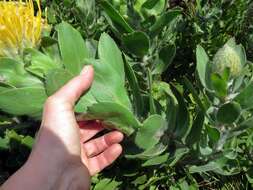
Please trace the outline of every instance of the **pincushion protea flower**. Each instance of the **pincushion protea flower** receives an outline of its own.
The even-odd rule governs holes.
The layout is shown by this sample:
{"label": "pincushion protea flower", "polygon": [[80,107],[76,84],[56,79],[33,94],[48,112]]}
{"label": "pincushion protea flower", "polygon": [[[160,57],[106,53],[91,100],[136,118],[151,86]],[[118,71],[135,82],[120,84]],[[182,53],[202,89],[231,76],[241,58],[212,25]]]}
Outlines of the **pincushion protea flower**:
{"label": "pincushion protea flower", "polygon": [[0,0],[0,56],[15,56],[22,53],[23,49],[31,47],[36,47],[40,41],[42,31],[46,24],[44,18],[43,20],[41,14],[40,1],[36,0],[38,7],[38,11],[36,16],[34,10],[34,5],[32,0],[26,0],[24,3],[22,0],[16,1],[12,1]]}

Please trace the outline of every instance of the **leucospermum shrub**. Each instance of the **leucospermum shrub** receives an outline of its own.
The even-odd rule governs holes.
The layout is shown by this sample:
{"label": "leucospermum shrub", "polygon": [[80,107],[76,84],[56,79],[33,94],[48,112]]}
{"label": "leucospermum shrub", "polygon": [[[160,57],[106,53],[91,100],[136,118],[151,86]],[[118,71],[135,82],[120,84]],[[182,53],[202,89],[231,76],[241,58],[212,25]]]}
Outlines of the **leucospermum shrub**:
{"label": "leucospermum shrub", "polygon": [[[231,176],[243,174],[246,178],[245,182],[249,184],[253,181],[252,168],[252,109],[253,101],[250,94],[253,92],[251,63],[247,60],[244,48],[232,38],[222,47],[211,47],[218,52],[213,55],[199,44],[196,49],[196,74],[190,73],[180,79],[181,74],[171,81],[165,81],[167,74],[175,71],[170,69],[181,64],[173,62],[178,50],[176,43],[183,23],[184,8],[180,7],[172,8],[167,0],[149,1],[108,1],[80,0],[60,1],[56,0],[49,3],[43,1],[43,9],[40,8],[40,2],[36,1],[36,11],[32,1],[0,1],[0,51],[0,109],[6,116],[16,116],[15,120],[31,123],[41,119],[42,108],[46,99],[73,77],[79,74],[84,65],[92,64],[95,70],[94,83],[87,93],[82,96],[75,106],[77,119],[93,120],[98,119],[110,129],[118,129],[127,135],[124,142],[124,154],[111,168],[94,177],[92,189],[98,190],[104,189],[201,189],[202,183],[213,179],[217,176]],[[15,131],[6,130],[5,137],[0,137],[0,148],[11,151],[12,140],[31,147],[33,139],[18,135]],[[47,6],[47,16],[52,29],[49,35],[42,32],[49,27],[46,18],[41,17]],[[205,6],[199,1],[195,8],[196,14]],[[3,125],[11,129],[13,119],[8,119]],[[190,1],[191,7],[196,5]],[[193,40],[200,40],[195,36]],[[96,6],[96,11],[91,10]]]}

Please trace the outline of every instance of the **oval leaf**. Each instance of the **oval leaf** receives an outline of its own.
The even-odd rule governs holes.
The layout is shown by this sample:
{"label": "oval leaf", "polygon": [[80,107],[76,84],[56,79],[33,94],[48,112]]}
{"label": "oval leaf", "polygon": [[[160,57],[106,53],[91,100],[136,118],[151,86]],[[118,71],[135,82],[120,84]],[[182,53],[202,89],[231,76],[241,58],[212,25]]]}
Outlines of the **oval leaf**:
{"label": "oval leaf", "polygon": [[24,64],[13,59],[7,58],[0,58],[0,83],[3,83],[10,86],[16,87],[35,86],[39,86],[43,87],[43,83],[37,78],[29,74],[24,68]]}
{"label": "oval leaf", "polygon": [[159,52],[159,58],[160,60],[152,72],[154,74],[163,74],[161,73],[165,72],[172,62],[176,54],[176,46],[173,44],[169,45],[168,45],[162,48]]}
{"label": "oval leaf", "polygon": [[111,20],[113,24],[119,31],[120,32],[126,33],[130,33],[134,31],[131,27],[120,14],[109,2],[105,0],[101,0],[100,3],[102,7]]}
{"label": "oval leaf", "polygon": [[181,10],[177,9],[178,10],[171,10],[166,12],[159,17],[155,23],[150,29],[151,35],[154,36],[158,34],[160,34],[160,33],[165,26],[167,26],[175,19],[181,14]]}
{"label": "oval leaf", "polygon": [[171,84],[171,89],[173,92],[178,102],[178,108],[176,122],[176,127],[174,131],[175,134],[178,139],[181,139],[186,133],[188,129],[189,125],[189,112],[188,112],[186,104],[183,97],[177,89],[177,88],[172,85]]}
{"label": "oval leaf", "polygon": [[207,73],[207,69],[209,60],[208,56],[205,51],[203,47],[199,45],[198,44],[196,52],[197,68],[198,75],[200,80],[202,84],[205,88],[208,88],[208,86],[206,82],[207,76],[206,77]]}
{"label": "oval leaf", "polygon": [[193,123],[191,130],[186,139],[186,144],[189,146],[200,140],[201,132],[203,127],[204,121],[205,116],[203,111],[201,111],[203,110],[199,111]]}
{"label": "oval leaf", "polygon": [[149,43],[149,37],[144,33],[140,31],[136,31],[138,32],[134,32],[127,34],[123,35],[122,39],[124,44],[129,52],[130,52],[135,55],[139,57],[142,57],[148,53],[150,41]]}
{"label": "oval leaf", "polygon": [[253,91],[253,82],[252,82],[242,90],[239,95],[236,96],[235,101],[237,101],[242,107],[243,108],[251,108],[253,105],[253,95],[252,97]]}
{"label": "oval leaf", "polygon": [[160,139],[164,134],[165,128],[166,130],[167,125],[166,121],[159,115],[153,115],[144,121],[143,125],[138,131],[136,134],[135,141],[136,145],[141,148],[147,150],[145,149],[149,149],[155,146],[160,140]]}
{"label": "oval leaf", "polygon": [[73,75],[68,72],[67,70],[63,69],[56,69],[54,70],[53,70],[46,75],[46,83],[45,81],[47,95],[50,96],[53,94],[68,82],[69,80],[73,78]]}
{"label": "oval leaf", "polygon": [[4,111],[5,112],[16,115],[28,115],[34,117],[38,117],[41,115],[44,103],[47,98],[47,96],[45,92],[45,89],[40,87],[23,87],[21,88],[17,88],[2,90],[1,88],[0,95],[0,109]]}
{"label": "oval leaf", "polygon": [[85,62],[84,61],[85,58],[89,58],[89,52],[82,37],[80,33],[69,24],[65,22],[63,22],[57,26],[58,35],[58,39],[62,60],[65,67],[70,73],[74,75],[78,75],[81,71],[83,67]]}
{"label": "oval leaf", "polygon": [[227,124],[231,124],[236,121],[239,117],[241,112],[241,108],[239,104],[235,102],[231,102],[229,103],[224,104],[218,109],[217,116],[216,114],[217,119],[220,123]]}
{"label": "oval leaf", "polygon": [[106,126],[110,128],[116,129],[123,132],[127,135],[130,135],[141,126],[139,122],[131,112],[125,107],[119,104],[111,102],[100,102],[95,104],[94,104],[87,109],[87,114],[84,114],[83,117],[85,119],[97,119],[102,121],[105,125]]}

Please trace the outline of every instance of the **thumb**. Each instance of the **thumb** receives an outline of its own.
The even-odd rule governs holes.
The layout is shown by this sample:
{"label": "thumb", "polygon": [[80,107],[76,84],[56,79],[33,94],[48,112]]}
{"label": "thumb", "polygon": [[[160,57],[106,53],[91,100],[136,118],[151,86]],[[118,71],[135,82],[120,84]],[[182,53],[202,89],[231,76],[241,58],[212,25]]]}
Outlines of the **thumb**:
{"label": "thumb", "polygon": [[89,65],[84,67],[80,74],[72,79],[59,90],[53,95],[53,97],[58,99],[73,106],[75,103],[86,90],[91,86],[94,76],[94,70],[92,66]]}

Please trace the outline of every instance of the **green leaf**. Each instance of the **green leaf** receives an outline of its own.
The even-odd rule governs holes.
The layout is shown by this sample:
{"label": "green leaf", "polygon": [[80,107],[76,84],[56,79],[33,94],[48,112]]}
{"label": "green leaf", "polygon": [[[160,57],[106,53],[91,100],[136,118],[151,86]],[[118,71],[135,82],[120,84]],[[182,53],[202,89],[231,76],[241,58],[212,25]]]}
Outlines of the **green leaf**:
{"label": "green leaf", "polygon": [[[211,171],[221,175],[228,175],[228,176],[237,174],[241,171],[238,164],[238,161],[234,160],[234,161],[228,159],[223,156],[210,162],[204,165],[198,166],[192,166],[189,168],[189,172],[192,173],[198,173],[209,172]],[[227,161],[229,160],[230,162]],[[229,168],[228,166],[229,164]]]}
{"label": "green leaf", "polygon": [[0,83],[2,83],[15,87],[34,86],[43,86],[42,82],[37,78],[31,75],[25,71],[23,63],[17,61],[13,59],[7,58],[0,58]]}
{"label": "green leaf", "polygon": [[60,67],[64,67],[63,62],[62,64],[62,59],[60,51],[60,46],[59,48],[58,40],[57,43],[47,47],[42,47],[43,53],[44,54],[49,57],[55,62],[53,63],[57,63]]}
{"label": "green leaf", "polygon": [[153,84],[152,75],[150,69],[148,69],[148,74],[147,72],[148,76],[148,80],[149,94],[149,108],[150,114],[156,114],[157,112],[156,106],[154,100],[152,92],[152,88]]}
{"label": "green leaf", "polygon": [[46,79],[45,83],[47,95],[50,96],[53,94],[63,86],[70,80],[74,77],[71,73],[64,69],[55,69],[51,71],[46,75]]}
{"label": "green leaf", "polygon": [[151,148],[155,146],[159,142],[161,138],[164,134],[165,129],[166,131],[167,125],[167,124],[165,120],[159,115],[152,115],[147,119],[145,120],[142,127],[140,128],[139,129],[136,134],[135,141],[136,145],[141,148],[146,150]]}
{"label": "green leaf", "polygon": [[80,33],[76,30],[69,24],[65,22],[63,22],[57,26],[58,35],[58,39],[62,60],[65,67],[70,73],[74,75],[78,75],[81,71],[83,67],[85,62],[84,61],[85,58],[89,58],[89,53],[84,41]]}
{"label": "green leaf", "polygon": [[[93,11],[96,9],[96,1],[94,0],[75,0],[76,6],[78,10],[78,17],[82,19],[82,21],[83,25],[88,26],[93,25],[96,20],[96,17],[97,11]],[[90,28],[91,32],[93,30],[92,27]]]}
{"label": "green leaf", "polygon": [[239,104],[235,102],[231,102],[229,103],[223,104],[218,110],[216,117],[218,121],[219,122],[223,124],[231,124],[236,121],[239,117],[241,112],[241,108]]}
{"label": "green leaf", "polygon": [[[231,131],[236,133],[238,135],[244,132],[246,129],[249,129],[253,127],[253,119],[252,117],[246,120],[241,123],[240,124],[238,127],[232,129]],[[239,130],[239,134],[238,133]],[[234,134],[233,132],[232,134]]]}
{"label": "green leaf", "polygon": [[172,62],[176,54],[176,46],[173,44],[169,45],[168,45],[162,48],[159,52],[159,57],[160,61],[155,66],[154,71],[153,69],[152,74],[163,74],[161,73],[165,72]]}
{"label": "green leaf", "polygon": [[126,107],[130,110],[132,110],[132,106],[129,99],[127,92],[125,88],[125,82],[124,63],[122,58],[121,53],[114,41],[110,37],[110,36],[104,33],[101,37],[99,41],[98,53],[100,60],[89,59],[85,61],[93,65],[95,72],[95,78],[91,88],[87,94],[81,98],[76,108],[78,110],[82,112],[86,110],[88,106],[95,102],[114,102],[122,105]]}
{"label": "green leaf", "polygon": [[131,112],[125,107],[119,104],[112,102],[100,102],[95,104],[94,104],[87,109],[87,114],[84,114],[83,117],[86,120],[93,119],[97,119],[102,121],[106,126],[106,127],[116,129],[120,131],[121,131],[127,135],[131,135],[133,132],[139,128],[141,124],[139,122]]}
{"label": "green leaf", "polygon": [[55,44],[57,44],[57,40],[52,37],[48,36],[42,36],[41,41],[41,46],[43,47],[47,47],[51,46]]}
{"label": "green leaf", "polygon": [[89,54],[90,59],[91,58],[95,58],[97,53],[98,43],[99,42],[93,39],[86,39],[86,40],[85,42],[87,47],[89,51],[90,56]]}
{"label": "green leaf", "polygon": [[[114,73],[110,73],[112,72],[116,72],[114,77],[117,79],[119,79],[121,80],[116,82],[118,82],[122,85],[125,81],[124,68],[124,63],[122,57],[121,52],[114,41],[108,34],[104,33],[103,33],[100,38],[98,48],[98,52],[101,63],[102,66],[100,67],[106,68],[104,72],[108,74],[105,75],[111,75]],[[107,72],[107,71],[111,71],[111,72]]]}
{"label": "green leaf", "polygon": [[135,112],[140,118],[143,115],[144,111],[144,101],[140,91],[140,87],[138,82],[134,71],[128,61],[126,59],[124,60],[125,66],[126,77],[129,83],[129,85],[132,91],[133,95],[133,104],[135,111]]}
{"label": "green leaf", "polygon": [[169,25],[173,21],[180,15],[181,15],[181,10],[177,9],[178,10],[174,9],[176,10],[171,10],[164,13],[159,17],[153,26],[151,26],[150,31],[151,35],[154,36],[161,33],[161,32],[164,27]]}
{"label": "green leaf", "polygon": [[240,104],[243,109],[245,109],[253,107],[253,95],[252,97],[253,91],[253,82],[250,83],[250,84],[243,89],[242,90],[235,98],[235,102],[236,101]]}
{"label": "green leaf", "polygon": [[119,31],[119,32],[124,33],[130,33],[135,31],[131,28],[131,27],[120,14],[109,2],[105,0],[102,0],[99,2],[106,13],[110,18],[113,24]]}
{"label": "green leaf", "polygon": [[150,149],[146,150],[144,150],[144,151],[140,153],[132,152],[127,152],[125,155],[126,158],[129,159],[138,159],[147,160],[155,157],[160,155],[167,149],[167,145],[162,144],[164,143],[160,143],[156,145]]}
{"label": "green leaf", "polygon": [[171,158],[167,161],[170,163],[169,166],[172,167],[176,165],[179,160],[180,162],[181,157],[182,159],[184,155],[185,156],[189,151],[189,149],[187,148],[177,148],[172,158]]}
{"label": "green leaf", "polygon": [[182,179],[180,181],[179,179],[178,187],[180,187],[180,190],[190,190],[190,188],[186,180]]}
{"label": "green leaf", "polygon": [[164,163],[168,160],[169,154],[165,154],[165,155],[158,156],[150,159],[151,160],[148,160],[142,164],[142,167],[147,167],[151,166],[160,165]]}
{"label": "green leaf", "polygon": [[216,128],[208,126],[206,126],[206,129],[208,136],[212,141],[216,143],[217,142],[218,142],[221,136],[221,135],[220,131]]}
{"label": "green leaf", "polygon": [[[97,88],[93,88],[99,90],[99,92],[95,93],[98,95],[101,94],[101,90],[102,86],[106,85],[107,88],[111,88],[113,95],[117,97],[118,101],[119,102],[123,105],[129,108],[131,108],[131,104],[128,97],[125,87],[125,81],[124,64],[121,53],[115,42],[113,40],[108,34],[103,33],[99,41],[98,52],[101,64],[96,64],[94,65],[96,73],[95,76],[95,82],[94,86],[99,83],[103,85]],[[100,97],[96,96],[96,99]]]}
{"label": "green leaf", "polygon": [[134,181],[130,182],[135,185],[135,186],[143,184],[147,181],[147,175],[143,174],[145,175],[138,176]]}
{"label": "green leaf", "polygon": [[193,85],[189,79],[188,80],[185,76],[183,79],[184,83],[191,93],[193,97],[195,102],[197,103],[199,107],[202,111],[204,113],[206,112],[206,108],[205,105],[204,105],[199,97],[199,94],[195,89]]}
{"label": "green leaf", "polygon": [[199,78],[203,86],[208,89],[208,86],[206,80],[208,80],[207,75],[207,71],[209,59],[208,56],[205,51],[203,47],[199,45],[198,44],[196,52],[197,66],[197,70]]}
{"label": "green leaf", "polygon": [[191,146],[192,145],[200,140],[201,133],[203,126],[205,117],[205,113],[204,113],[201,111],[200,110],[197,114],[197,115],[194,121],[191,129],[189,134],[188,135],[186,139],[186,142],[187,146]]}
{"label": "green leaf", "polygon": [[6,131],[5,132],[5,139],[6,137],[9,141],[9,146],[10,150],[12,150],[17,151],[19,148],[19,146],[22,140],[23,136],[20,135],[15,132],[17,131],[12,130],[8,130]]}
{"label": "green leaf", "polygon": [[95,185],[94,190],[116,190],[118,189],[117,187],[123,182],[119,182],[112,179],[106,178],[101,179],[103,180],[99,180],[99,182]]}
{"label": "green leaf", "polygon": [[31,150],[35,141],[34,138],[31,137],[31,136],[27,136],[22,139],[21,144],[25,145],[27,147]]}
{"label": "green leaf", "polygon": [[178,109],[176,121],[176,126],[174,132],[177,138],[180,139],[185,135],[188,130],[189,124],[189,112],[188,112],[186,104],[183,97],[180,93],[177,88],[172,85],[171,84],[171,89],[173,92],[178,102]]}
{"label": "green leaf", "polygon": [[248,179],[249,183],[253,184],[253,168],[251,167],[252,168],[248,168],[246,175],[247,179]]}
{"label": "green leaf", "polygon": [[75,106],[75,112],[80,113],[87,113],[87,108],[92,105],[98,102],[93,94],[92,95],[91,89],[87,91],[80,99]]}
{"label": "green leaf", "polygon": [[189,172],[192,173],[201,173],[205,172],[212,171],[219,169],[220,169],[220,167],[217,163],[213,162],[209,162],[208,164],[200,166],[196,166],[194,165],[189,168]]}
{"label": "green leaf", "polygon": [[0,109],[5,112],[16,115],[28,115],[33,117],[37,117],[41,116],[42,111],[44,103],[47,98],[47,96],[44,88],[35,86],[29,86],[31,87],[26,87],[10,89],[2,90],[0,92]]}
{"label": "green leaf", "polygon": [[158,2],[160,0],[147,0],[143,3],[142,7],[149,8],[147,9],[152,9]]}
{"label": "green leaf", "polygon": [[247,62],[246,52],[244,47],[240,44],[240,45],[235,46],[237,47],[233,47],[237,50],[236,51],[238,54],[240,58],[241,62],[242,65],[245,66]]}
{"label": "green leaf", "polygon": [[26,66],[26,70],[37,76],[42,77],[40,78],[45,78],[45,75],[50,71],[54,69],[62,67],[61,66],[61,65],[53,60],[52,59],[52,58],[46,55],[35,49],[26,49],[25,51],[27,59],[29,59],[30,63],[30,64],[27,68]]}
{"label": "green leaf", "polygon": [[150,41],[149,43],[149,37],[144,32],[138,31],[136,31],[131,33],[123,35],[122,40],[128,51],[135,55],[139,57],[142,57],[148,53]]}
{"label": "green leaf", "polygon": [[8,150],[10,148],[9,145],[9,139],[5,137],[5,138],[0,137],[0,150]]}
{"label": "green leaf", "polygon": [[169,96],[168,101],[169,99],[169,102],[166,107],[167,107],[166,110],[166,119],[168,123],[168,129],[171,133],[175,130],[177,118],[178,106],[176,105],[176,101],[172,97],[168,95]]}
{"label": "green leaf", "polygon": [[225,80],[218,74],[217,73],[213,73],[212,75],[211,73],[211,80],[213,88],[217,94],[220,98],[225,98],[227,94],[227,84]]}
{"label": "green leaf", "polygon": [[[210,132],[207,130],[209,130],[209,126],[206,126],[207,129],[203,132],[205,133],[200,136],[200,140],[197,144],[199,151],[200,155],[207,156],[209,156],[213,151],[214,150],[210,147],[210,143],[209,139],[211,139],[211,141],[214,141],[213,139],[218,136],[219,138],[220,136],[220,135],[218,131],[216,128],[211,128],[210,126]],[[217,138],[217,141],[214,142],[216,142],[220,139]],[[218,133],[216,133],[217,131]]]}
{"label": "green leaf", "polygon": [[150,17],[154,15],[155,16],[160,15],[166,8],[166,6],[167,0],[149,0],[145,1],[141,7],[141,11],[145,17]]}

